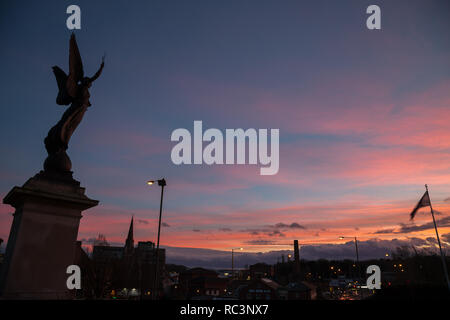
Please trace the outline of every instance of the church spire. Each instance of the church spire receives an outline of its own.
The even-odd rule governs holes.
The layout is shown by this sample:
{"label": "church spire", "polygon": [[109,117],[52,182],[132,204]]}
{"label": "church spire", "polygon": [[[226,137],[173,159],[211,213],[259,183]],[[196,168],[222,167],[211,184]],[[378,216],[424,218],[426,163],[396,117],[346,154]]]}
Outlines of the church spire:
{"label": "church spire", "polygon": [[133,231],[134,227],[133,226],[134,220],[134,216],[132,216],[132,217],[129,229],[128,234],[125,245],[125,254],[128,255],[132,254],[132,253],[134,249],[134,242]]}
{"label": "church spire", "polygon": [[127,241],[129,241],[134,242],[133,235],[133,224],[134,216],[132,216],[132,217],[128,233]]}

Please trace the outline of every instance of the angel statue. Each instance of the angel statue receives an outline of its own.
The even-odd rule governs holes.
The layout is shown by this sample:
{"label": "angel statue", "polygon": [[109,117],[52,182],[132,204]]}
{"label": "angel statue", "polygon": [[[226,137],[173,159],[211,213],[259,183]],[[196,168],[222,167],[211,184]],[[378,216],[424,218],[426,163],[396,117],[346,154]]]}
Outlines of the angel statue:
{"label": "angel statue", "polygon": [[85,77],[81,57],[73,32],[70,39],[69,60],[69,76],[62,69],[57,66],[53,66],[53,72],[56,78],[59,91],[56,100],[57,105],[71,105],[67,109],[58,123],[50,129],[47,136],[44,141],[48,156],[44,163],[44,167],[45,171],[70,172],[71,168],[71,162],[66,152],[70,138],[82,119],[87,109],[91,104],[89,100],[90,96],[89,89],[94,81],[101,75],[104,65],[104,56],[102,62],[98,71],[91,77]]}

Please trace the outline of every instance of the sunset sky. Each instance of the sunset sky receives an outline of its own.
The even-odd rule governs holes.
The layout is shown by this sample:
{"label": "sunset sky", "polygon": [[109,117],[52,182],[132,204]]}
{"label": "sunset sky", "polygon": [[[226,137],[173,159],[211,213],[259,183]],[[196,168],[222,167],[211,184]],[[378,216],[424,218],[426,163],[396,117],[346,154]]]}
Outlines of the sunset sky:
{"label": "sunset sky", "polygon": [[[86,73],[92,76],[106,52],[105,71],[91,89],[92,104],[70,142],[68,152],[73,164],[74,178],[81,182],[89,197],[101,201],[98,206],[85,212],[81,221],[78,238],[87,244],[101,232],[112,243],[124,243],[131,217],[135,216],[135,241],[156,240],[160,187],[145,185],[148,179],[166,178],[161,244],[167,246],[226,250],[242,246],[247,251],[267,251],[281,248],[296,239],[302,244],[340,243],[339,236],[357,236],[361,241],[435,237],[428,208],[422,209],[411,224],[408,215],[424,192],[427,182],[443,239],[450,245],[450,36],[450,2],[444,1],[205,1],[188,1],[78,1],[38,2],[2,1],[0,5],[0,98],[0,197],[4,197],[13,186],[20,185],[41,170],[46,155],[43,140],[49,130],[60,118],[66,108],[55,104],[57,88],[51,67],[57,65],[67,71],[70,32],[65,25],[67,5],[78,4],[82,9],[82,28],[76,34]],[[172,130],[185,128],[192,132],[194,120],[202,120],[204,129],[264,128],[280,130],[280,169],[276,176],[260,176],[259,165],[173,165],[169,154],[175,143],[170,141]],[[382,30],[366,29],[366,7],[376,3],[382,8]],[[12,220],[13,207],[0,204],[0,238],[7,240]]]}

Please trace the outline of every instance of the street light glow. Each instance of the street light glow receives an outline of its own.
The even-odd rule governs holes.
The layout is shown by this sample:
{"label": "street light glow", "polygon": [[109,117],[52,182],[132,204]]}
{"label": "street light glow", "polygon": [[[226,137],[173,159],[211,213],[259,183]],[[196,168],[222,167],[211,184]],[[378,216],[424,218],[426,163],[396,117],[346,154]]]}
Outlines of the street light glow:
{"label": "street light glow", "polygon": [[[166,186],[166,182],[164,178],[157,180],[158,184],[161,188],[161,193],[160,208],[159,212],[158,229],[157,237],[156,256],[155,271],[153,283],[153,288],[152,290],[153,294],[152,298],[157,300],[158,294],[158,277],[159,279],[158,269],[159,259],[160,241],[161,222],[162,214],[163,197],[164,191],[164,187]],[[155,182],[155,180],[148,180],[146,185],[153,185]]]}

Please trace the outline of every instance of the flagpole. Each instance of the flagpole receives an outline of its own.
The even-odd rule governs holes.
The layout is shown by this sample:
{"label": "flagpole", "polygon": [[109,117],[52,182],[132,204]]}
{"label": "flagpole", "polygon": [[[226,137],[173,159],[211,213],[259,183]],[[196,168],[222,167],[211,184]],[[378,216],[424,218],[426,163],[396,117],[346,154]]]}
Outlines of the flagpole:
{"label": "flagpole", "polygon": [[443,253],[442,249],[438,232],[433,209],[431,203],[431,199],[428,191],[428,187],[427,184],[425,184],[426,190],[428,194],[430,204],[430,208],[432,216],[436,234],[438,243],[444,271],[445,277],[449,291],[450,291],[450,281],[448,275],[446,263]]}

